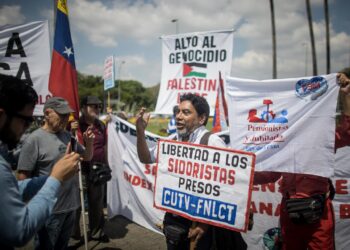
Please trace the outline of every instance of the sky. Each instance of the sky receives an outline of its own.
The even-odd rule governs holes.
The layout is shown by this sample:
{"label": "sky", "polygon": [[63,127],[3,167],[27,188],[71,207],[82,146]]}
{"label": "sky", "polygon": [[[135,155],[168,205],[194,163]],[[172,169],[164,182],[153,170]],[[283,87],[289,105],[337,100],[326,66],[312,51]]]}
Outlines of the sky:
{"label": "sky", "polygon": [[[124,80],[130,79],[140,81],[146,88],[160,83],[162,58],[161,51],[162,43],[160,37],[166,35],[204,31],[235,29],[234,37],[231,76],[261,80],[272,78],[272,50],[270,4],[269,0],[118,0],[68,0],[69,16],[77,70],[85,74],[102,76],[104,59],[110,55],[114,55],[116,60],[116,78]],[[310,38],[306,10],[305,0],[274,0],[277,39],[277,78],[299,77],[312,74],[312,67]],[[350,66],[350,0],[329,0],[331,63],[331,73]],[[54,28],[54,0],[0,0],[0,26],[8,24],[18,24],[41,20],[49,20],[50,38],[52,47]],[[318,67],[318,74],[326,74],[326,56],[325,23],[323,4],[325,0],[310,0],[312,12]],[[171,22],[176,18],[178,22]]]}

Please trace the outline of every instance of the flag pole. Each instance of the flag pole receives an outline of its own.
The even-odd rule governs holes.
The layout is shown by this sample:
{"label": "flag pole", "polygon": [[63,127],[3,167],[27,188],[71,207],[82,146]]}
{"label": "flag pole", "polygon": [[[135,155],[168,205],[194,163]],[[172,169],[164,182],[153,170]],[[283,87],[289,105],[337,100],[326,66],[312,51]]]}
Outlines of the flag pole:
{"label": "flag pole", "polygon": [[[79,160],[79,169],[78,173],[79,179],[79,184],[80,198],[81,208],[82,214],[83,226],[84,242],[85,250],[88,250],[88,241],[86,224],[85,215],[85,210],[84,193],[82,181],[82,173],[81,164]],[[77,135],[75,135],[75,138],[77,142],[78,140]]]}
{"label": "flag pole", "polygon": [[108,110],[110,107],[110,91],[108,90],[107,104]]}

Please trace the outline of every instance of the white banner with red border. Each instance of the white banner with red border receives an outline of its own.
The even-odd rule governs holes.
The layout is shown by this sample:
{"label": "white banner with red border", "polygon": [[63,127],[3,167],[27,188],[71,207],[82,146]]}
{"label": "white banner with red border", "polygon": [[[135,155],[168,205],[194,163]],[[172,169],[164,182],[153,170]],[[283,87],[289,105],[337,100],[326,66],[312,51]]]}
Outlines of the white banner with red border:
{"label": "white banner with red border", "polygon": [[189,219],[205,223],[238,231],[246,231],[249,218],[249,209],[251,196],[255,159],[255,155],[251,153],[223,148],[165,140],[158,140],[158,159],[154,199],[154,205],[158,208],[176,214]]}

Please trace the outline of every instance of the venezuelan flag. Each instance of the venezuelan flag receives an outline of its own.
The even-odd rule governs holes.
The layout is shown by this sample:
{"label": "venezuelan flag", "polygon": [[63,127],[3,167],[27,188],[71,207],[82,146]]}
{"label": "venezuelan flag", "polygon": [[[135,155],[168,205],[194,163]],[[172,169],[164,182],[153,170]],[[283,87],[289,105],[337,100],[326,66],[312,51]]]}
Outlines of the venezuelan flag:
{"label": "venezuelan flag", "polygon": [[55,29],[53,51],[51,68],[49,80],[49,89],[53,96],[57,96],[65,98],[70,104],[71,108],[75,110],[74,118],[78,119],[79,113],[79,101],[77,79],[77,72],[75,66],[74,51],[70,31],[68,16],[67,0],[58,0],[57,5],[56,24]]}

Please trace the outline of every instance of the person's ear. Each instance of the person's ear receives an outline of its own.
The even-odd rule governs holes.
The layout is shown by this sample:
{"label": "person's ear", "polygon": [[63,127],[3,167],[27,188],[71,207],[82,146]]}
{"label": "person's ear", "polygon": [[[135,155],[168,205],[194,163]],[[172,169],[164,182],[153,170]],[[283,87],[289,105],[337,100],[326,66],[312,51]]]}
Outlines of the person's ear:
{"label": "person's ear", "polygon": [[47,119],[49,115],[50,111],[48,109],[44,111],[44,118]]}
{"label": "person's ear", "polygon": [[206,119],[206,115],[204,114],[202,114],[199,118],[199,123],[202,125],[204,125],[204,123]]}

